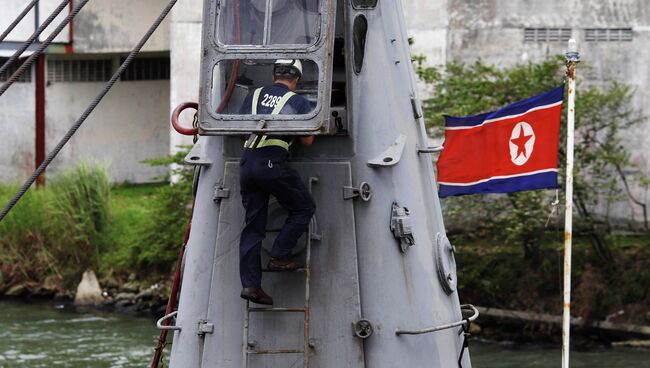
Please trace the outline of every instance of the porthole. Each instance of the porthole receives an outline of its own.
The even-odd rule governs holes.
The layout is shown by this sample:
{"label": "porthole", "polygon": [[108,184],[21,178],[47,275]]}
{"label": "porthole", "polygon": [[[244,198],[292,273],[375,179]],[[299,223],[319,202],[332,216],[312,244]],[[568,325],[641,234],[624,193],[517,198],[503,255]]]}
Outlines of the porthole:
{"label": "porthole", "polygon": [[364,15],[359,15],[354,19],[353,32],[354,54],[354,69],[356,74],[360,73],[362,69],[365,53],[365,48],[368,26],[367,20]]}

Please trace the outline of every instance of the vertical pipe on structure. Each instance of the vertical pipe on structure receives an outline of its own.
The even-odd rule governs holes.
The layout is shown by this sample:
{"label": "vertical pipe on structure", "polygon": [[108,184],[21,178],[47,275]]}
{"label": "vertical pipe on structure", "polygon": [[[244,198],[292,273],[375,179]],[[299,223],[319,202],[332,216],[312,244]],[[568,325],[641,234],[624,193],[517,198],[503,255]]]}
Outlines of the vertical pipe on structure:
{"label": "vertical pipe on structure", "polygon": [[577,51],[576,40],[570,39],[568,45],[568,51],[566,54],[566,63],[567,67],[566,74],[568,81],[568,101],[567,124],[566,185],[564,255],[564,269],[562,335],[562,368],[569,368],[569,362],[570,329],[571,275],[572,239],[573,183],[574,145],[575,105],[576,81],[575,67],[580,60],[580,55]]}
{"label": "vertical pipe on structure", "polygon": [[[72,54],[74,49],[73,50],[74,29],[74,19],[71,19],[69,25],[69,32],[68,41],[65,46],[65,53],[68,54]],[[70,0],[69,7],[69,12],[73,12],[72,11],[74,7],[74,0]]]}
{"label": "vertical pipe on structure", "polygon": [[[36,66],[35,95],[35,167],[38,168],[43,162],[45,158],[45,55],[40,55],[37,60]],[[42,175],[37,178],[37,185],[40,186],[44,185],[46,176]]]}
{"label": "vertical pipe on structure", "polygon": [[[40,55],[37,61],[36,67],[35,96],[35,167],[39,167],[45,159],[45,76],[45,55]],[[41,175],[37,180],[37,185],[42,186],[45,182],[45,176]]]}

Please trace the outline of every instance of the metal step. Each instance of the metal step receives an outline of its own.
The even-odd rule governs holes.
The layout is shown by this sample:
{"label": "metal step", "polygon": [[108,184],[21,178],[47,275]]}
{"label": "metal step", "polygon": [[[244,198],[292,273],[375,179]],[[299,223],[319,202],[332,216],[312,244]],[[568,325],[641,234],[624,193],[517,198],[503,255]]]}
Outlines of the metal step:
{"label": "metal step", "polygon": [[286,271],[284,270],[270,270],[266,268],[264,268],[263,267],[262,272],[267,273],[288,273],[297,272],[299,273],[301,272],[305,272],[309,269],[307,268],[300,268],[293,270]]}
{"label": "metal step", "polygon": [[253,307],[249,307],[248,310],[250,312],[299,312],[306,313],[307,309],[308,308],[300,307],[277,307],[273,308]]}
{"label": "metal step", "polygon": [[259,349],[257,350],[247,350],[247,354],[252,355],[256,355],[277,354],[303,354],[306,352],[302,349],[277,349],[267,350]]}

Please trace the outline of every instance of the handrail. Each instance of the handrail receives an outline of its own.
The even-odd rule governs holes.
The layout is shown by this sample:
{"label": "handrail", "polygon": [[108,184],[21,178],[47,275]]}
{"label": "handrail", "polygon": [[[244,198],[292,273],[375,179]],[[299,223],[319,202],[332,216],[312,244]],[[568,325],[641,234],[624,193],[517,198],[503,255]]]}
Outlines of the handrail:
{"label": "handrail", "polygon": [[424,334],[438,331],[455,327],[465,325],[477,319],[479,315],[479,312],[477,308],[470,304],[460,305],[461,313],[463,310],[467,311],[471,310],[473,312],[472,316],[462,320],[447,324],[439,326],[417,330],[400,330],[399,328],[395,330],[396,335],[413,335]]}
{"label": "handrail", "polygon": [[174,109],[171,119],[171,123],[173,127],[179,134],[192,136],[198,134],[198,128],[187,128],[180,125],[178,121],[180,115],[184,110],[188,108],[192,108],[198,111],[198,103],[194,102],[183,102]]}
{"label": "handrail", "polygon": [[176,330],[180,331],[181,327],[180,326],[176,326],[164,325],[162,324],[164,321],[176,316],[178,314],[178,310],[168,314],[164,316],[157,321],[156,325],[159,330]]}
{"label": "handrail", "polygon": [[417,151],[419,153],[435,153],[440,152],[442,151],[444,147],[442,146],[432,146],[434,147],[418,148]]}

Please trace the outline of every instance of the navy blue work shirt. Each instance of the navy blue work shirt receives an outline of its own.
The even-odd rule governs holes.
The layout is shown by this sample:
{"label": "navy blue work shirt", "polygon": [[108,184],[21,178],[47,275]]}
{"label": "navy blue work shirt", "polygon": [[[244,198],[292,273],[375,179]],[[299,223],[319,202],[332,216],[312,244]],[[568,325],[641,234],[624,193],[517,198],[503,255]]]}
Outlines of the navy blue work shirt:
{"label": "navy blue work shirt", "polygon": [[[271,85],[263,87],[259,97],[257,108],[258,115],[271,114],[273,110],[279,101],[290,89],[285,84],[279,83],[275,83]],[[311,103],[307,99],[300,95],[296,94],[289,99],[279,114],[289,114],[298,115],[310,113],[312,109]],[[240,114],[252,114],[252,103],[254,92],[253,90],[245,99],[239,111]]]}
{"label": "navy blue work shirt", "polygon": [[[278,102],[286,93],[291,91],[286,85],[281,83],[275,83],[271,85],[263,87],[258,100],[257,107],[257,115],[271,114]],[[294,94],[287,102],[279,113],[285,115],[296,115],[307,114],[313,110],[312,104],[307,99],[300,95]],[[240,114],[248,115],[252,114],[252,101],[255,90],[253,90],[245,99],[239,111]],[[290,143],[296,136],[275,136],[272,138],[278,138]]]}

